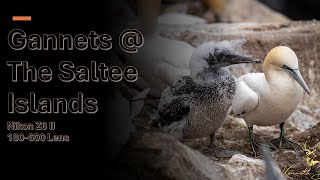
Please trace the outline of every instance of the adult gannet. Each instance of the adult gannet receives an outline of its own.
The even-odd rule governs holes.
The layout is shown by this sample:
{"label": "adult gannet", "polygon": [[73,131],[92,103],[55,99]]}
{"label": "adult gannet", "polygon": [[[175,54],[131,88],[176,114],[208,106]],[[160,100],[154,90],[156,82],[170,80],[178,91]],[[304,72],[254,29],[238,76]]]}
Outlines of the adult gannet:
{"label": "adult gannet", "polygon": [[223,122],[231,105],[232,99],[235,93],[236,88],[236,84],[232,74],[229,72],[220,68],[231,65],[241,63],[261,63],[261,61],[253,58],[243,56],[235,53],[227,48],[228,41],[223,41],[218,43],[213,42],[205,43],[196,48],[191,57],[190,64],[190,76],[184,76],[163,91],[158,108],[160,117],[160,123],[163,129],[180,140],[203,137],[210,135],[210,145],[213,146],[214,134]]}
{"label": "adult gannet", "polygon": [[310,91],[299,71],[298,59],[293,50],[285,46],[279,46],[272,49],[265,58],[263,66],[264,73],[250,73],[240,77],[237,80],[237,87],[236,94],[232,102],[232,109],[235,115],[237,115],[243,118],[247,124],[250,135],[251,145],[252,150],[255,156],[257,156],[255,149],[255,147],[262,148],[255,140],[253,133],[253,125],[266,126],[280,124],[281,131],[279,139],[274,140],[273,143],[277,143],[280,148],[284,142],[293,147],[293,142],[289,141],[285,136],[284,126],[285,122],[293,112],[303,97],[303,89],[310,95]]}

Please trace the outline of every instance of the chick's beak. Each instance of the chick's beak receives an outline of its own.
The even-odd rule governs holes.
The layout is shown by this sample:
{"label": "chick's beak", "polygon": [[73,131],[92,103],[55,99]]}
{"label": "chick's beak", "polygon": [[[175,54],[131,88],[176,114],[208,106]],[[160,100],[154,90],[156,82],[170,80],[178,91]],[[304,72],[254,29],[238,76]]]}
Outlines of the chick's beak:
{"label": "chick's beak", "polygon": [[254,63],[259,64],[257,63],[261,63],[263,62],[259,59],[251,57],[244,56],[235,54],[234,55],[230,55],[230,57],[228,59],[231,61],[229,62],[233,64],[248,63]]}

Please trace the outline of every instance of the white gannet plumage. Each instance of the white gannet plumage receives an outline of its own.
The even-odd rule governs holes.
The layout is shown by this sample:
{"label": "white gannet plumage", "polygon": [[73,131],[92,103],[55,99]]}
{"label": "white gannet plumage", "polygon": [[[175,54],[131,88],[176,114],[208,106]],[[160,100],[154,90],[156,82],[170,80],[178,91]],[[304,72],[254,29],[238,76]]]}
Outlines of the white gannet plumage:
{"label": "white gannet plumage", "polygon": [[255,156],[257,156],[253,146],[259,146],[259,144],[255,142],[252,130],[253,125],[266,126],[280,124],[281,130],[281,137],[277,140],[281,145],[282,141],[293,143],[284,137],[284,131],[283,127],[285,120],[289,118],[303,97],[303,93],[304,89],[309,95],[310,91],[299,71],[298,59],[293,50],[285,46],[279,46],[270,50],[264,61],[263,70],[264,68],[264,73],[250,73],[242,76],[237,79],[237,88],[235,96],[232,103],[232,110],[234,114],[243,118],[248,126],[251,137],[251,146]]}

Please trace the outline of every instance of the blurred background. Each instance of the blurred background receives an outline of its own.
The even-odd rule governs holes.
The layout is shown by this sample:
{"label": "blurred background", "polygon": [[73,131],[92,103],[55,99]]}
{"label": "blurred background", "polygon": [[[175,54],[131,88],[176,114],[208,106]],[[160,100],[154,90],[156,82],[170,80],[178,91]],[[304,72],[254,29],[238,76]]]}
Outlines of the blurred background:
{"label": "blurred background", "polygon": [[[320,5],[320,1],[314,0],[307,0],[303,1],[299,0],[242,0],[237,3],[248,4],[249,6],[248,2],[251,1],[255,3],[254,1],[257,1],[276,11],[281,13],[289,18],[293,20],[303,20],[320,19],[320,13],[319,9]],[[222,13],[223,9],[229,8],[231,6],[236,2],[233,0],[199,0],[215,13]],[[163,0],[162,2],[166,4],[183,3],[195,3],[200,1],[198,0]],[[247,7],[251,9],[254,8],[251,4],[249,5],[253,7]],[[239,10],[242,6],[238,6]],[[248,9],[242,9],[244,11]]]}
{"label": "blurred background", "polygon": [[261,2],[271,8],[277,11],[282,13],[293,20],[306,20],[315,19],[319,20],[320,16],[320,10],[319,12],[320,5],[320,1],[314,0],[303,0],[305,1],[297,0],[258,0]]}
{"label": "blurred background", "polygon": [[[116,2],[112,2],[112,5],[107,5],[107,10],[103,13],[108,17],[107,22],[110,22],[110,25],[119,27],[114,31],[117,32],[121,29],[128,27],[128,24],[135,22],[138,12],[139,6],[147,12],[141,12],[141,14],[147,14],[148,18],[148,21],[153,21],[154,15],[158,15],[172,13],[176,15],[167,15],[159,19],[166,24],[171,22],[183,24],[187,18],[189,22],[192,17],[194,21],[205,21],[206,23],[223,22],[229,23],[234,22],[280,22],[278,23],[288,22],[294,20],[318,20],[320,17],[320,11],[317,10],[320,8],[320,1],[314,0],[307,0],[303,1],[297,0],[156,0],[152,1],[136,0],[120,0]],[[112,18],[115,14],[118,18]],[[186,14],[189,17],[185,17]]]}

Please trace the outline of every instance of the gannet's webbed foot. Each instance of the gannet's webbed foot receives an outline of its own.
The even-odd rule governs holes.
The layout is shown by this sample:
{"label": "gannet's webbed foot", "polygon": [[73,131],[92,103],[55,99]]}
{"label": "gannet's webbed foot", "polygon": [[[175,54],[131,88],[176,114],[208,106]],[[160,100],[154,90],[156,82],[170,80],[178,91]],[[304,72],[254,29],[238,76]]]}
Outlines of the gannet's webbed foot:
{"label": "gannet's webbed foot", "polygon": [[300,146],[296,143],[290,140],[285,137],[280,137],[280,138],[272,140],[271,143],[275,145],[276,147],[281,148],[288,149],[292,149],[296,151],[297,151],[297,147],[298,147]]}
{"label": "gannet's webbed foot", "polygon": [[248,127],[249,132],[250,136],[250,145],[253,152],[255,159],[258,155],[258,151],[262,151],[263,146],[266,146],[272,149],[276,148],[275,147],[274,145],[270,143],[266,144],[264,143],[260,143],[256,142],[254,136],[253,131],[253,127]]}
{"label": "gannet's webbed foot", "polygon": [[250,145],[255,158],[257,157],[258,148],[259,149],[263,150],[262,149],[262,148],[259,143],[256,142],[254,137],[253,130],[253,125],[252,127],[248,127],[250,138]]}
{"label": "gannet's webbed foot", "polygon": [[257,153],[259,149],[263,149],[262,148],[259,144],[260,143],[258,143],[253,139],[251,139],[251,143],[249,144],[251,144],[251,148],[255,158],[259,155]]}
{"label": "gannet's webbed foot", "polygon": [[211,134],[210,137],[210,142],[208,146],[206,147],[211,148],[215,148],[216,147],[214,142],[215,138],[215,134]]}
{"label": "gannet's webbed foot", "polygon": [[296,151],[297,151],[297,148],[300,147],[298,144],[286,138],[285,134],[284,123],[284,122],[280,124],[280,131],[281,129],[280,137],[277,139],[272,140],[271,143],[275,145],[276,147],[281,148],[288,149],[292,149]]}

